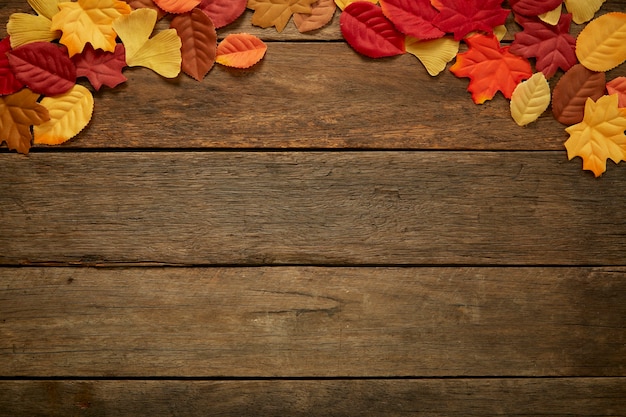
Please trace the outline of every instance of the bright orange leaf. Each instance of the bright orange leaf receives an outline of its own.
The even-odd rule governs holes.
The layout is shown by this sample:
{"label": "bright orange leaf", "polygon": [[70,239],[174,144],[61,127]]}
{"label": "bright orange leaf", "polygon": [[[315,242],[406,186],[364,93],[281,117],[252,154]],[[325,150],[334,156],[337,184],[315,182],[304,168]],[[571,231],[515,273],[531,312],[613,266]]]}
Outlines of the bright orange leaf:
{"label": "bright orange leaf", "polygon": [[618,77],[612,80],[605,85],[609,94],[617,94],[619,99],[618,107],[622,108],[626,108],[626,77]]}
{"label": "bright orange leaf", "polygon": [[170,13],[178,14],[185,13],[190,11],[200,3],[200,0],[154,0],[154,3],[158,6],[163,10]]}
{"label": "bright orange leaf", "polygon": [[597,178],[606,170],[606,160],[610,159],[616,163],[626,159],[626,113],[626,109],[618,108],[618,95],[609,95],[602,97],[595,102],[589,98],[586,103],[583,121],[565,129],[570,136],[565,145],[570,160],[577,156],[583,158],[583,169],[592,171]]}
{"label": "bright orange leaf", "polygon": [[295,25],[301,33],[303,33],[319,29],[329,23],[333,17],[337,7],[334,0],[318,0],[312,5],[310,14],[300,13],[294,13],[293,17]]}
{"label": "bright orange leaf", "polygon": [[311,13],[311,6],[317,0],[248,0],[247,7],[255,11],[252,17],[252,24],[264,28],[274,26],[278,32],[282,32],[285,27],[294,13]]}
{"label": "bright orange leaf", "polygon": [[497,91],[501,91],[506,98],[510,98],[517,85],[523,80],[532,77],[532,69],[527,59],[513,54],[509,52],[509,47],[501,47],[497,38],[493,35],[488,36],[477,34],[465,39],[465,41],[469,46],[469,50],[464,53],[458,54],[455,64],[449,69],[458,77],[469,77],[470,81],[468,89],[472,94],[472,98],[477,105],[493,98]]}
{"label": "bright orange leaf", "polygon": [[222,65],[238,68],[249,68],[258,62],[264,57],[267,47],[260,39],[253,35],[241,33],[243,34],[231,34],[227,36],[220,43],[217,48],[217,53],[216,62]]}
{"label": "bright orange leaf", "polygon": [[31,126],[43,123],[50,119],[48,110],[43,106],[37,102],[39,95],[25,88],[11,95],[0,97],[0,143],[5,141],[10,149],[14,149],[21,153],[26,154],[30,149],[32,137],[31,132]]}

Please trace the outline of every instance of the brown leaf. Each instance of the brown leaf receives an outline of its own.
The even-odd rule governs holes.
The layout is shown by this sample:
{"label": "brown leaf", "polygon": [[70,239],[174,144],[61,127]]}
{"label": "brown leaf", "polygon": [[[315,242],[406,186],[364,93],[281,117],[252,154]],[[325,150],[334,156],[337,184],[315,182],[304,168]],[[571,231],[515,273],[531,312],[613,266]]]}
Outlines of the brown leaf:
{"label": "brown leaf", "polygon": [[319,0],[311,5],[311,14],[299,13],[294,13],[293,18],[295,24],[298,30],[302,33],[320,29],[331,21],[335,12],[337,7],[334,0]]}
{"label": "brown leaf", "polygon": [[281,32],[290,20],[293,13],[311,13],[311,4],[317,0],[248,0],[247,7],[256,11],[252,17],[252,24],[264,28],[274,26],[278,32]]}
{"label": "brown leaf", "polygon": [[30,89],[25,88],[11,95],[0,97],[0,142],[5,141],[10,149],[14,149],[23,154],[27,154],[30,148],[32,137],[30,126],[34,125],[38,125],[49,120],[50,118],[48,110],[37,102],[39,95],[34,93]]}
{"label": "brown leaf", "polygon": [[591,98],[595,101],[604,95],[606,79],[603,72],[600,73],[589,70],[580,64],[576,64],[564,74],[556,85],[553,91],[552,106],[552,111],[556,120],[566,125],[572,125],[582,121],[587,98]]}
{"label": "brown leaf", "polygon": [[200,9],[194,9],[192,12],[176,16],[171,23],[171,27],[176,30],[182,42],[182,70],[196,80],[201,81],[214,65],[216,56],[217,42],[217,36],[215,28],[210,17]]}

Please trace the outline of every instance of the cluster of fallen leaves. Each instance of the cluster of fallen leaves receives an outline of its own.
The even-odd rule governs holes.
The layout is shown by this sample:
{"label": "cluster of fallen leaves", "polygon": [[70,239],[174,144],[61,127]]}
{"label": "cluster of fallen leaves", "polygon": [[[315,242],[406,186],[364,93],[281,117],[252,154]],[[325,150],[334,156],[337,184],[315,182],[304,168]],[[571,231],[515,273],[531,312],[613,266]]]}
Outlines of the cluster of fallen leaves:
{"label": "cluster of fallen leaves", "polygon": [[[8,37],[0,41],[0,142],[5,141],[10,149],[26,154],[33,143],[53,145],[62,143],[75,136],[87,126],[93,115],[94,101],[91,89],[100,90],[102,86],[113,88],[126,81],[123,70],[128,67],[146,67],[166,78],[177,77],[181,71],[200,82],[216,63],[237,68],[248,68],[263,58],[267,48],[261,40],[250,34],[230,34],[218,43],[216,29],[230,24],[244,12],[247,4],[246,0],[84,0],[73,1],[52,0],[27,0],[37,14],[15,13],[10,16],[7,26]],[[169,27],[153,35],[158,19],[170,15]],[[76,82],[79,77],[87,78],[87,87]]]}

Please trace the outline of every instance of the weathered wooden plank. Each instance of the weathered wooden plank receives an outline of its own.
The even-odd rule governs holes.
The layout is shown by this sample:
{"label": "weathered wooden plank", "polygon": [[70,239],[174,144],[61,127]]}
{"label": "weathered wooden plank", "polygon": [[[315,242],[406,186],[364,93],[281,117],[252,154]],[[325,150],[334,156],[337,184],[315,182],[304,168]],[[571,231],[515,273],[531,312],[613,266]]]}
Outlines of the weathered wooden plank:
{"label": "weathered wooden plank", "polygon": [[266,267],[262,268],[141,268],[119,269],[53,268],[0,268],[0,376],[138,377],[153,376],[211,377],[297,377],[486,376],[626,376],[626,268],[338,268]]}
{"label": "weathered wooden plank", "polygon": [[623,167],[612,165],[600,180],[581,170],[581,161],[568,161],[564,152],[275,152],[161,152],[99,153],[40,153],[25,157],[12,154],[0,154],[0,264],[67,263],[109,263],[146,262],[189,265],[244,264],[370,265],[375,264],[624,265],[626,246],[626,219],[623,214],[626,186]]}
{"label": "weathered wooden plank", "polygon": [[179,416],[196,417],[210,415],[227,417],[254,416],[422,416],[530,416],[547,415],[556,417],[579,416],[626,416],[626,380],[618,378],[566,379],[403,380],[291,381],[26,381],[0,381],[0,408],[12,417],[125,416]]}

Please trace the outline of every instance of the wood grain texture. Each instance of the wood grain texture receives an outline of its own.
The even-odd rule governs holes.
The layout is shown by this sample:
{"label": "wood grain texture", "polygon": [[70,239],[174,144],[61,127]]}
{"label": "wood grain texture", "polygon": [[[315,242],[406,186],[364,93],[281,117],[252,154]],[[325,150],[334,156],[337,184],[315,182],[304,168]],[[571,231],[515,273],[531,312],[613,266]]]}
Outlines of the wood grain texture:
{"label": "wood grain texture", "polygon": [[555,417],[582,416],[626,416],[626,380],[617,378],[590,379],[520,379],[364,381],[242,381],[211,382],[195,381],[31,381],[0,382],[0,409],[13,417],[128,416],[176,416],[197,417],[210,415],[227,417],[256,416],[270,417],[297,416],[309,417],[322,416],[450,416],[534,416],[547,415]]}
{"label": "wood grain texture", "polygon": [[618,167],[612,167],[600,180],[581,170],[580,160],[568,161],[564,152],[286,152],[161,152],[99,153],[40,153],[26,157],[9,154],[0,155],[0,265],[51,263],[158,263],[194,265],[236,264],[377,265],[469,264],[508,265],[625,265],[626,221],[622,205],[626,198],[626,178]]}
{"label": "wood grain texture", "polygon": [[330,268],[272,267],[268,268],[142,268],[116,269],[56,268],[0,268],[0,376],[123,377],[167,376],[198,377],[329,377],[470,376],[626,376],[626,268]]}

